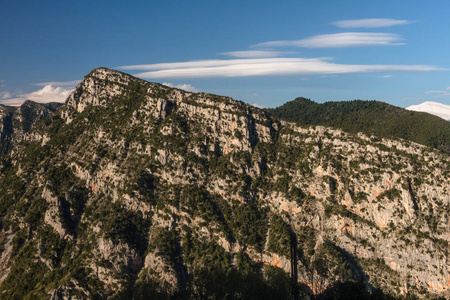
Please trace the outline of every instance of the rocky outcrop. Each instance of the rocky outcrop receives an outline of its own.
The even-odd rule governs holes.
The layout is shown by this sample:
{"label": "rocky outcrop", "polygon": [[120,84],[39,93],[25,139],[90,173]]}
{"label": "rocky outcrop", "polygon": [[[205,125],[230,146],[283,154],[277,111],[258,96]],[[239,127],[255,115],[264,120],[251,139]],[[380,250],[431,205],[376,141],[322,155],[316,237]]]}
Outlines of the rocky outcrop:
{"label": "rocky outcrop", "polygon": [[66,101],[66,108],[69,112],[74,110],[79,113],[83,111],[88,105],[97,106],[105,106],[111,98],[122,94],[131,81],[131,78],[120,72],[111,70],[104,68],[99,68],[94,70],[88,75],[83,80],[73,91]]}

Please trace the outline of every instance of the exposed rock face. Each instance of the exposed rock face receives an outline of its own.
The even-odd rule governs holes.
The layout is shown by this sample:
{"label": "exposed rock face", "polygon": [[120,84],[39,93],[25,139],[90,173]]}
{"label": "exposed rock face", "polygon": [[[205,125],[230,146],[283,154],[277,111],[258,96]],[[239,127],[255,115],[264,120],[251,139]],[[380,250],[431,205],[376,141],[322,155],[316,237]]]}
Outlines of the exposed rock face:
{"label": "exposed rock face", "polygon": [[36,123],[54,112],[55,109],[51,106],[46,105],[27,100],[19,107],[13,107],[0,105],[0,156],[6,154],[14,145],[22,140],[24,136]]}
{"label": "exposed rock face", "polygon": [[127,76],[123,76],[123,73],[106,69],[107,68],[100,68],[95,70],[82,81],[75,89],[66,101],[66,108],[69,110],[74,110],[80,113],[89,105],[96,106],[105,106],[111,98],[122,94],[127,86],[133,79]]}
{"label": "exposed rock face", "polygon": [[[266,112],[229,98],[201,93],[191,93],[144,81],[116,71],[101,68],[93,71],[83,80],[56,113],[29,133],[27,138],[14,149],[11,165],[4,167],[0,175],[1,213],[5,218],[2,233],[10,229],[17,242],[0,271],[11,268],[10,275],[2,278],[1,291],[9,296],[16,289],[57,299],[70,297],[106,297],[136,292],[142,285],[154,283],[154,293],[201,293],[202,272],[206,270],[227,271],[235,269],[270,275],[273,267],[289,272],[289,233],[296,232],[299,251],[299,279],[306,293],[321,293],[338,281],[363,281],[370,291],[378,289],[394,295],[417,294],[450,295],[449,250],[450,231],[449,156],[411,142],[348,134],[339,130],[319,126],[303,128],[287,122],[274,121]],[[17,276],[19,271],[33,279],[28,291],[22,286]],[[48,286],[59,286],[48,294]],[[44,274],[53,274],[50,281]]]}

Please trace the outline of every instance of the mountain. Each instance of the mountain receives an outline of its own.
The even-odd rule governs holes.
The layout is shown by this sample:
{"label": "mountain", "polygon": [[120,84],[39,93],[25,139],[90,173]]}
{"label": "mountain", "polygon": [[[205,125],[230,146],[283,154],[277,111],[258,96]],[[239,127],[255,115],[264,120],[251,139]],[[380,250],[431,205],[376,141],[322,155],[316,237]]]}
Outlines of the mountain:
{"label": "mountain", "polygon": [[24,136],[36,123],[54,112],[61,104],[57,103],[52,103],[42,104],[34,102],[30,100],[27,100],[19,107],[0,105],[0,157],[8,152],[12,147],[15,142],[21,140]]}
{"label": "mountain", "polygon": [[450,123],[438,117],[424,113],[411,111],[377,101],[366,101],[358,100],[350,101],[328,102],[321,104],[316,103],[307,98],[298,98],[274,109],[266,109],[266,111],[279,118],[287,121],[296,122],[300,125],[320,125],[343,129],[345,131],[353,133],[361,132],[368,135],[374,135],[387,138],[399,138],[413,141],[417,143],[435,148],[450,153]]}
{"label": "mountain", "polygon": [[427,101],[417,105],[413,105],[406,108],[408,110],[421,112],[425,112],[430,114],[435,115],[445,120],[450,121],[450,105],[446,105],[444,104],[431,101]]}
{"label": "mountain", "polygon": [[299,295],[321,299],[394,299],[388,297],[446,297],[450,296],[449,249],[449,154],[409,141],[348,133],[339,129],[321,126],[306,126],[275,119],[265,111],[227,97],[201,93],[192,93],[145,81],[117,71],[99,67],[87,75],[59,109],[39,122],[18,141],[0,164],[0,293],[4,299],[222,299],[287,299],[289,295],[290,244],[296,245]]}

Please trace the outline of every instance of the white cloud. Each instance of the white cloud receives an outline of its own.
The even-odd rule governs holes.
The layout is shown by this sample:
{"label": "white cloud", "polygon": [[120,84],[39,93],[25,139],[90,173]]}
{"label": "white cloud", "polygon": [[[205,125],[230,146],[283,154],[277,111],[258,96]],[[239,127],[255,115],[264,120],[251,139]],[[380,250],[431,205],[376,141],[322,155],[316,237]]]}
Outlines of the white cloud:
{"label": "white cloud", "polygon": [[339,64],[328,62],[326,58],[263,58],[259,59],[209,60],[154,64],[149,65],[125,66],[119,68],[130,70],[148,70],[134,75],[135,76],[148,79],[163,78],[196,78],[229,77],[263,76],[286,75],[331,75],[361,73],[370,73],[377,72],[381,73],[402,71],[417,72],[444,70],[438,67],[423,65],[363,65]]}
{"label": "white cloud", "polygon": [[383,78],[390,78],[394,76],[391,75],[384,75],[379,77]]}
{"label": "white cloud", "polygon": [[44,87],[48,85],[59,87],[74,87],[78,85],[81,81],[82,80],[73,80],[73,81],[55,82],[50,82],[34,83],[31,85],[38,86],[42,86]]}
{"label": "white cloud", "polygon": [[256,47],[293,47],[316,48],[339,48],[350,47],[373,46],[383,46],[403,45],[405,44],[400,42],[402,39],[398,34],[384,33],[375,33],[353,32],[346,32],[343,33],[320,35],[299,40],[283,41],[271,41],[253,45]]}
{"label": "white cloud", "polygon": [[240,58],[251,58],[278,57],[284,54],[286,54],[286,52],[277,51],[261,50],[251,50],[247,51],[242,51],[224,52],[219,54]]}
{"label": "white cloud", "polygon": [[72,91],[72,89],[65,89],[61,87],[54,87],[51,85],[45,85],[42,89],[29,93],[18,95],[18,97],[9,99],[1,100],[2,104],[9,105],[20,105],[26,100],[31,100],[37,102],[43,103],[54,102],[64,102],[69,95]]}
{"label": "white cloud", "polygon": [[184,90],[190,92],[200,92],[200,90],[193,86],[189,84],[182,84],[176,85],[172,83],[164,82],[162,84],[170,87],[179,89]]}
{"label": "white cloud", "polygon": [[348,20],[344,20],[333,22],[332,24],[338,27],[343,28],[373,28],[388,27],[398,25],[404,25],[412,23],[411,21],[382,18],[373,18],[371,19],[364,19]]}
{"label": "white cloud", "polygon": [[46,85],[41,89],[37,91],[23,95],[24,98],[38,102],[46,103],[51,102],[64,102],[65,100],[69,95],[72,91],[72,89],[65,89],[61,87],[54,87],[51,85]]}
{"label": "white cloud", "polygon": [[202,60],[182,62],[166,63],[149,64],[141,65],[119,66],[118,69],[129,70],[151,70],[174,69],[184,69],[196,67],[196,68],[205,67],[209,67],[226,66],[235,64],[239,64],[245,61],[257,63],[259,61],[263,61],[268,59],[266,58],[264,59],[245,59],[223,60]]}
{"label": "white cloud", "polygon": [[11,98],[12,96],[10,92],[6,91],[2,91],[1,93],[0,91],[0,98],[3,99]]}

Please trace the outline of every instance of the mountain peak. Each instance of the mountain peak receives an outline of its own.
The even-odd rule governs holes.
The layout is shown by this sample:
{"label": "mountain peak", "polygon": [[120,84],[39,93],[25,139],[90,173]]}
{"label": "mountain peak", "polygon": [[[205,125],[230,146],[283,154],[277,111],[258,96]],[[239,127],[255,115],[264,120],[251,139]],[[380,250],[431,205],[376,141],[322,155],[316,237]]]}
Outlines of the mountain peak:
{"label": "mountain peak", "polygon": [[20,106],[20,108],[30,107],[31,108],[33,107],[44,106],[44,104],[40,103],[30,100],[25,100]]}
{"label": "mountain peak", "polygon": [[93,70],[86,76],[83,79],[69,96],[66,101],[67,108],[70,110],[74,110],[81,112],[89,105],[97,106],[98,105],[104,106],[111,98],[122,93],[124,89],[130,82],[135,81],[145,82],[145,81],[128,74],[118,71],[110,69],[104,67],[100,67]]}
{"label": "mountain peak", "polygon": [[115,70],[104,67],[99,67],[94,69],[85,77],[95,77],[103,79],[108,77],[111,76],[126,76],[133,77],[132,75],[128,74]]}

